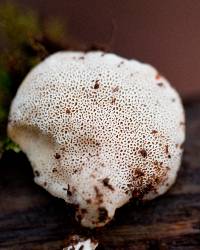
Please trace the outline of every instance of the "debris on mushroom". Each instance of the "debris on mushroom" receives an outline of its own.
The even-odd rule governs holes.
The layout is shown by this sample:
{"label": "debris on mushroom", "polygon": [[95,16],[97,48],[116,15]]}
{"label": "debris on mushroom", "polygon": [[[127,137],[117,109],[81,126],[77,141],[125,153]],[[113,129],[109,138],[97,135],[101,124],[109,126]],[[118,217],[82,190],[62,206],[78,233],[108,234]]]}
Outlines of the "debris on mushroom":
{"label": "debris on mushroom", "polygon": [[77,235],[74,235],[70,237],[67,244],[67,248],[66,246],[63,250],[95,250],[98,245],[98,242],[95,240],[93,240],[89,238],[86,239]]}
{"label": "debris on mushroom", "polygon": [[113,54],[98,52],[60,52],[50,56],[31,71],[22,83],[12,104],[9,118],[8,131],[10,138],[20,146],[30,160],[35,176],[35,182],[43,187],[53,195],[62,198],[68,203],[74,204],[77,210],[76,217],[84,226],[92,228],[103,226],[113,218],[116,209],[127,203],[131,199],[150,200],[166,192],[175,181],[180,164],[183,150],[181,146],[185,138],[185,121],[183,107],[179,96],[166,79],[157,72],[152,66],[133,60],[128,60]]}

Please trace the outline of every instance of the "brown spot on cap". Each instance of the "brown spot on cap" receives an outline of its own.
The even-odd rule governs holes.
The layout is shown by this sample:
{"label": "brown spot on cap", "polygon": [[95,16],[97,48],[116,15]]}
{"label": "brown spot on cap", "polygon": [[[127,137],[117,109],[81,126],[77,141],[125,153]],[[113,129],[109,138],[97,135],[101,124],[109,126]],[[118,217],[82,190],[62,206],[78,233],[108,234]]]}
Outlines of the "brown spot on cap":
{"label": "brown spot on cap", "polygon": [[147,153],[145,149],[141,149],[140,151],[139,149],[139,153],[143,156],[142,157],[146,158],[147,157]]}
{"label": "brown spot on cap", "polygon": [[141,177],[145,175],[141,170],[137,168],[134,173],[136,177]]}
{"label": "brown spot on cap", "polygon": [[71,112],[69,108],[66,108],[66,114],[70,114]]}
{"label": "brown spot on cap", "polygon": [[70,190],[70,185],[68,183],[67,194],[68,196],[72,196],[72,192]]}
{"label": "brown spot on cap", "polygon": [[54,168],[52,170],[53,173],[57,172],[57,170],[58,169]]}
{"label": "brown spot on cap", "polygon": [[108,218],[108,213],[106,209],[107,208],[101,207],[98,209],[99,215],[98,220],[101,222],[105,222]]}
{"label": "brown spot on cap", "polygon": [[163,87],[165,85],[161,82],[160,82],[156,84],[160,87]]}
{"label": "brown spot on cap", "polygon": [[119,91],[119,87],[117,86],[113,88],[112,91],[115,92]]}
{"label": "brown spot on cap", "polygon": [[112,99],[111,104],[115,104],[116,100],[115,96],[114,98],[113,96]]}
{"label": "brown spot on cap", "polygon": [[103,201],[103,196],[100,192],[98,188],[99,187],[94,186],[94,189],[96,193],[96,199],[98,204],[102,203]]}
{"label": "brown spot on cap", "polygon": [[153,163],[156,165],[158,165],[159,164],[157,160],[156,159]]}
{"label": "brown spot on cap", "polygon": [[[146,187],[143,188],[142,193],[143,197],[146,193],[147,195],[149,192],[154,190],[154,185],[153,187],[152,183],[148,184],[147,183]],[[157,181],[158,181],[158,180],[157,179]]]}
{"label": "brown spot on cap", "polygon": [[79,173],[77,172],[80,170],[76,169],[73,171],[73,174]]}
{"label": "brown spot on cap", "polygon": [[54,155],[55,159],[60,159],[61,155],[60,157],[60,154],[57,153]]}
{"label": "brown spot on cap", "polygon": [[157,134],[159,132],[157,130],[153,130],[152,129],[151,134]]}
{"label": "brown spot on cap", "polygon": [[40,175],[39,171],[35,170],[34,173],[36,177],[39,177]]}
{"label": "brown spot on cap", "polygon": [[110,183],[109,182],[109,178],[108,177],[104,179],[103,178],[103,182],[102,180],[104,186],[108,188],[113,191],[114,191],[114,189]]}
{"label": "brown spot on cap", "polygon": [[91,204],[91,199],[87,199],[86,202],[89,204]]}
{"label": "brown spot on cap", "polygon": [[94,87],[94,89],[98,89],[100,85],[99,82],[99,80],[96,80]]}
{"label": "brown spot on cap", "polygon": [[165,145],[165,153],[168,154],[169,152],[169,146],[167,145]]}

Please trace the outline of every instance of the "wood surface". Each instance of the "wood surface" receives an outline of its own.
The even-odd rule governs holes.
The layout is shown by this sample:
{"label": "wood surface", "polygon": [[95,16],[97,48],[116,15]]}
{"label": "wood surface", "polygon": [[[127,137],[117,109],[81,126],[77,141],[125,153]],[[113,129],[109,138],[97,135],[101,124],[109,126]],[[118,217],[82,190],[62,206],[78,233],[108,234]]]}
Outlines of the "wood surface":
{"label": "wood surface", "polygon": [[9,250],[60,250],[65,246],[67,237],[71,234],[78,231],[86,235],[91,234],[97,238],[101,243],[97,250],[112,250],[110,249],[125,250],[133,249],[142,250],[151,250],[158,249],[165,250],[169,249],[176,250],[187,250],[200,249],[200,101],[193,101],[185,104],[187,121],[187,137],[183,162],[175,185],[164,195],[150,202],[143,204],[129,204],[118,210],[114,220],[104,228],[92,232],[81,228],[74,220],[74,213],[72,207],[65,205],[64,201],[53,197],[40,187],[33,182],[33,176],[30,164],[26,158],[22,153],[18,154],[11,152],[6,153],[0,163],[0,249]]}

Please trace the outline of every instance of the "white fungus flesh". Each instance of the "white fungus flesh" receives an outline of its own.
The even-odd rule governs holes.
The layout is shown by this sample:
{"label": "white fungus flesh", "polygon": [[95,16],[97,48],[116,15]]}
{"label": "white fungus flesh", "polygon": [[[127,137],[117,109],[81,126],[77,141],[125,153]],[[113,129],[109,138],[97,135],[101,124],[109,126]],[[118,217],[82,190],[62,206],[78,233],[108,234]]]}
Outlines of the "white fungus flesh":
{"label": "white fungus flesh", "polygon": [[77,210],[76,217],[84,226],[92,228],[103,226],[113,218],[116,208],[120,207],[131,199],[150,200],[166,192],[174,182],[180,165],[185,135],[185,121],[183,107],[179,96],[166,79],[152,66],[133,60],[128,60],[113,54],[98,52],[60,52],[50,56],[33,69],[27,76],[21,85],[12,104],[9,118],[8,131],[10,138],[20,146],[30,160],[35,176],[35,182],[43,187],[53,195],[62,198],[68,203],[74,204]]}
{"label": "white fungus flesh", "polygon": [[89,238],[86,239],[77,235],[74,235],[70,237],[69,242],[67,247],[62,250],[95,250],[98,245],[98,242]]}

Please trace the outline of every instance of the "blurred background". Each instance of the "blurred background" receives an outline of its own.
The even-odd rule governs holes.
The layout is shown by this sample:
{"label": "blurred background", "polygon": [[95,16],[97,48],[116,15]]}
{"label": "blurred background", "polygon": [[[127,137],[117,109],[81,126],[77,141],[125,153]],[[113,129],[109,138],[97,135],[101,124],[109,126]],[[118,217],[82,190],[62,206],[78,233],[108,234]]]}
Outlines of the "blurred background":
{"label": "blurred background", "polygon": [[6,137],[6,128],[8,112],[11,101],[20,83],[31,68],[47,56],[55,51],[72,49],[75,50],[83,50],[100,49],[116,53],[127,58],[134,58],[153,65],[164,75],[169,79],[172,84],[179,92],[183,98],[184,103],[196,100],[200,97],[200,0],[169,0],[165,1],[155,0],[63,0],[54,1],[50,0],[12,0],[10,1],[0,0],[0,120],[0,149],[2,137]]}
{"label": "blurred background", "polygon": [[[49,19],[53,17],[57,17],[62,21],[67,32],[72,37],[79,43],[89,47],[92,45],[97,44],[109,50],[128,58],[134,58],[152,64],[160,70],[172,83],[178,90],[184,98],[196,98],[200,93],[200,84],[199,80],[200,74],[200,0],[169,0],[165,1],[155,0],[150,1],[144,0],[75,0],[60,0],[56,1],[50,0],[14,0],[11,2],[19,4],[27,9],[31,9],[35,11],[44,19]],[[1,0],[0,3],[6,2]]]}

